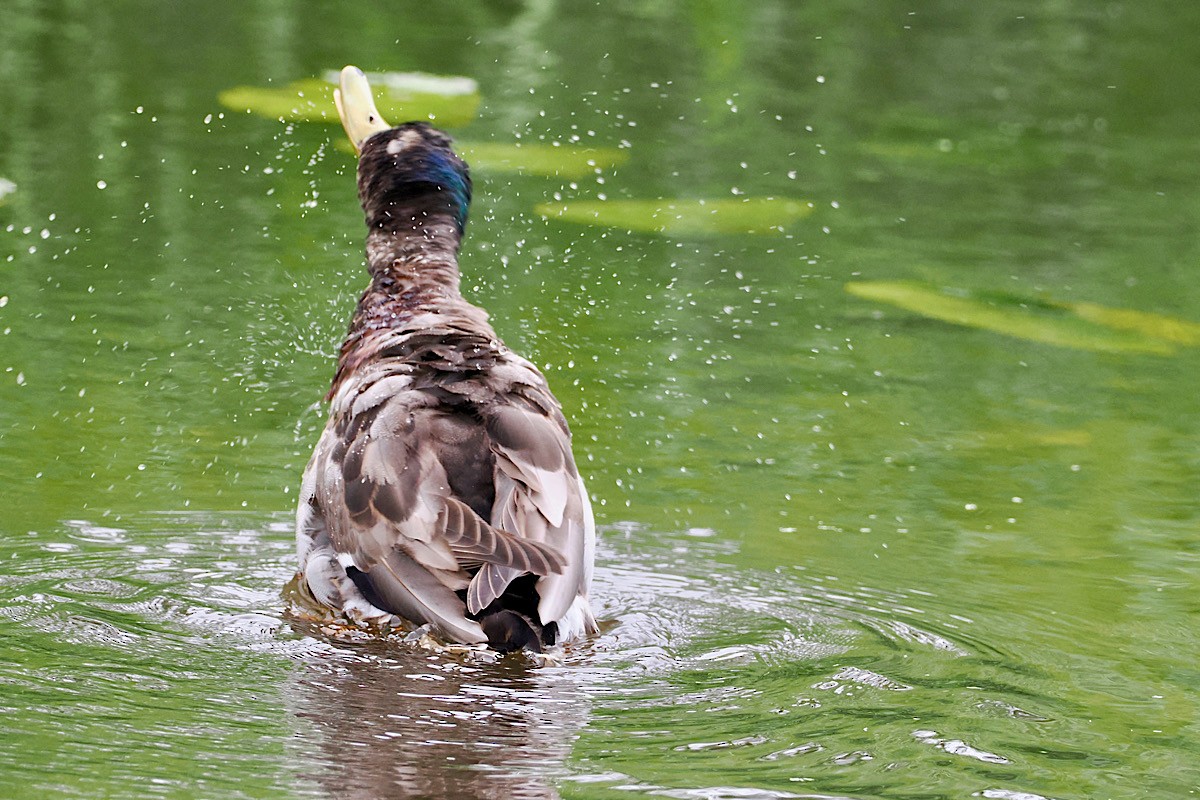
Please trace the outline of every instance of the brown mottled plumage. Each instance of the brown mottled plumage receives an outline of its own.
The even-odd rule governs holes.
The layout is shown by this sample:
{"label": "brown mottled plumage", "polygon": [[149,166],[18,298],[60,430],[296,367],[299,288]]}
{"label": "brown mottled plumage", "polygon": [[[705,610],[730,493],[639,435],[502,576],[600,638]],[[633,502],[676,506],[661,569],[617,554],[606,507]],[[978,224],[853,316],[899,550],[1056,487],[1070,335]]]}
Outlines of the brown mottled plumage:
{"label": "brown mottled plumage", "polygon": [[297,521],[300,577],[318,601],[355,621],[429,623],[443,638],[466,643],[486,642],[502,651],[526,647],[534,650],[596,630],[587,597],[592,568],[594,533],[589,503],[573,459],[568,426],[540,371],[502,344],[481,310],[461,297],[456,259],[471,188],[466,165],[453,154],[447,136],[419,122],[374,133],[360,144],[359,195],[367,218],[370,285],[360,300],[341,351],[330,394],[331,415],[304,475]]}

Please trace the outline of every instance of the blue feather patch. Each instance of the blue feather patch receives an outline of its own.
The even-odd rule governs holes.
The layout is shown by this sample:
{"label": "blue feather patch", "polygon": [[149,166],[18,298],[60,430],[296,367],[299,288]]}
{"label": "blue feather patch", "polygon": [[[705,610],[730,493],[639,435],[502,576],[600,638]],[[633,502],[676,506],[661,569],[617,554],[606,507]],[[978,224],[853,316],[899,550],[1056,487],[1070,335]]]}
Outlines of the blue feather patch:
{"label": "blue feather patch", "polygon": [[460,231],[464,228],[471,199],[471,184],[467,174],[465,164],[448,153],[431,149],[414,172],[414,178],[435,185],[448,194],[453,213]]}

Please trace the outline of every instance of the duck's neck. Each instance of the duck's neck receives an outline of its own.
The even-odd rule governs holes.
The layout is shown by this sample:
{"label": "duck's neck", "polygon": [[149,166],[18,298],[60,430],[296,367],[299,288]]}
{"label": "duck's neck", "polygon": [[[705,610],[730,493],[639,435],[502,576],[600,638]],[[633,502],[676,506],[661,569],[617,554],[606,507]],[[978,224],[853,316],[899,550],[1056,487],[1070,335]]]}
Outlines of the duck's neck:
{"label": "duck's neck", "polygon": [[360,312],[367,298],[374,293],[399,300],[417,295],[458,297],[459,293],[458,253],[461,239],[461,229],[449,214],[421,215],[408,219],[402,224],[386,227],[375,227],[368,233],[366,248],[371,284],[359,305]]}
{"label": "duck's neck", "polygon": [[361,364],[373,360],[389,339],[391,332],[411,327],[414,317],[427,312],[439,313],[447,307],[461,304],[457,256],[462,232],[453,216],[447,214],[408,217],[412,224],[373,228],[368,235],[366,249],[371,282],[360,299],[341,350],[330,397],[334,394],[344,378]]}

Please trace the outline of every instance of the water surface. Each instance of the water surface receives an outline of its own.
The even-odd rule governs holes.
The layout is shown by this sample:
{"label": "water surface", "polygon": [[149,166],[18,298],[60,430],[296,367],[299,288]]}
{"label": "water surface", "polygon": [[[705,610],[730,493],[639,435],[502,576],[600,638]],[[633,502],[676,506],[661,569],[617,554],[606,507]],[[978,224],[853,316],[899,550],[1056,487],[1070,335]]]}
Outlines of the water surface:
{"label": "water surface", "polygon": [[[336,11],[290,4],[10,6],[0,27],[0,177],[16,185],[0,199],[0,786],[6,797],[162,797],[1187,798],[1200,787],[1200,416],[1200,349],[1181,332],[1199,322],[1200,62],[1186,32],[1200,24],[1194,4],[813,4],[765,3],[444,3],[436,13],[396,3]],[[351,158],[337,148],[338,127],[234,113],[217,99],[232,86],[285,86],[348,64],[467,77],[479,84],[475,119],[452,133],[477,147],[476,197],[463,253],[464,287],[510,344],[544,367],[569,417],[602,532],[595,594],[605,632],[550,665],[441,652],[410,643],[340,636],[289,619],[282,590],[295,568],[289,516],[301,471],[324,418],[318,401],[364,273]],[[763,225],[644,225],[636,210],[742,199],[812,204]],[[845,290],[846,284],[904,285],[969,304],[964,319]],[[1121,336],[1116,309],[1157,315],[1152,347],[1087,347],[1098,335]],[[505,161],[515,144],[536,145],[536,169]],[[590,147],[605,155],[581,175],[574,151]],[[573,148],[556,176],[545,148]],[[1026,319],[1057,332],[1053,341],[1028,335]],[[591,219],[552,211],[576,203]]]}

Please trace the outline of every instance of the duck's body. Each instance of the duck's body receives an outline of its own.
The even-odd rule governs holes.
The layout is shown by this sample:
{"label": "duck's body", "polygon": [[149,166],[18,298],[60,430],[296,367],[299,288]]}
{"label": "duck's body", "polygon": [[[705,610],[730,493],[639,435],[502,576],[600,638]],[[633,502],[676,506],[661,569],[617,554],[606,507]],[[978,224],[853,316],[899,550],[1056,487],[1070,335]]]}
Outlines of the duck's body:
{"label": "duck's body", "polygon": [[[588,499],[572,457],[569,428],[542,374],[532,364],[508,350],[487,322],[487,314],[459,294],[457,255],[471,189],[465,166],[450,150],[448,137],[422,123],[373,130],[359,141],[349,121],[346,129],[360,149],[359,192],[369,226],[367,249],[371,283],[358,304],[330,391],[331,415],[303,478],[297,521],[297,540],[301,579],[319,602],[357,622],[430,624],[443,638],[464,643],[486,643],[501,651],[542,648],[596,630],[588,599],[594,547],[594,527]],[[342,93],[347,93],[347,70],[343,72]]]}

